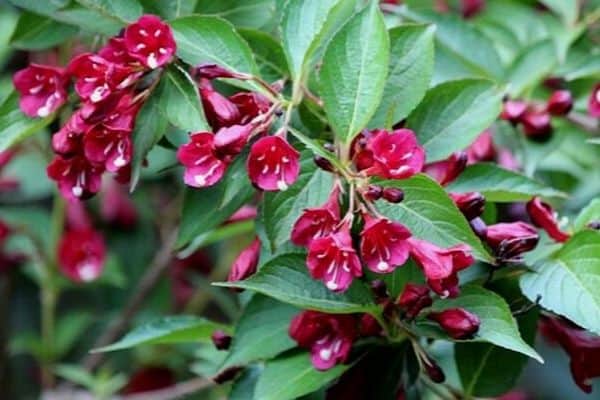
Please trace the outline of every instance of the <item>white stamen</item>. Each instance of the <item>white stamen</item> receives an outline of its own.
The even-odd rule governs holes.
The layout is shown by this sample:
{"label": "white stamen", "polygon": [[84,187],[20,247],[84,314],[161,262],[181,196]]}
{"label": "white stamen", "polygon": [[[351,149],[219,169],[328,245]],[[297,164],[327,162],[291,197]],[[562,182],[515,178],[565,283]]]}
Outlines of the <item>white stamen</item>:
{"label": "white stamen", "polygon": [[156,56],[157,55],[153,52],[148,56],[147,60],[147,64],[149,68],[154,69],[158,67],[158,62]]}
{"label": "white stamen", "polygon": [[331,290],[336,290],[338,287],[337,283],[332,280],[326,283],[326,287]]}
{"label": "white stamen", "polygon": [[406,166],[405,166],[398,167],[400,168],[390,170],[391,173],[395,175],[397,174],[399,175],[404,173],[410,171],[410,167]]}
{"label": "white stamen", "polygon": [[79,277],[80,277],[82,281],[89,281],[93,280],[96,276],[96,273],[94,265],[90,262],[86,262],[82,265],[78,266]]}
{"label": "white stamen", "polygon": [[267,165],[266,165],[262,168],[264,169],[260,172],[263,174],[266,174],[269,170],[269,166]]}
{"label": "white stamen", "polygon": [[382,260],[376,265],[377,270],[381,271],[385,271],[389,268],[389,264],[386,262]]}
{"label": "white stamen", "polygon": [[161,47],[162,48],[159,48],[158,52],[163,55],[167,54],[167,50],[166,49]]}
{"label": "white stamen", "polygon": [[143,43],[139,43],[141,44],[136,45],[136,50],[140,50],[146,48],[146,45]]}
{"label": "white stamen", "polygon": [[119,168],[125,165],[126,164],[126,160],[120,155],[119,157],[114,160],[113,164],[117,167]]}
{"label": "white stamen", "polygon": [[148,36],[148,34],[146,30],[144,29],[140,29],[139,32],[140,35],[146,37]]}
{"label": "white stamen", "polygon": [[36,94],[40,92],[43,88],[43,86],[45,85],[41,84],[40,85],[30,88],[29,93],[32,94]]}
{"label": "white stamen", "polygon": [[323,348],[325,349],[321,349],[319,353],[319,357],[325,361],[331,360],[330,359],[332,354],[332,350],[328,348]]}
{"label": "white stamen", "polygon": [[79,186],[75,186],[72,188],[72,192],[75,197],[80,197],[83,193],[83,189]]}
{"label": "white stamen", "polygon": [[108,86],[104,85],[95,88],[90,97],[90,101],[94,103],[101,101],[104,97],[104,93],[108,90]]}
{"label": "white stamen", "polygon": [[280,179],[277,183],[277,186],[280,191],[284,191],[288,189],[288,187],[289,187],[285,181],[281,180]]}
{"label": "white stamen", "polygon": [[162,32],[161,29],[157,29],[154,33],[154,37],[156,37],[160,36],[161,32]]}

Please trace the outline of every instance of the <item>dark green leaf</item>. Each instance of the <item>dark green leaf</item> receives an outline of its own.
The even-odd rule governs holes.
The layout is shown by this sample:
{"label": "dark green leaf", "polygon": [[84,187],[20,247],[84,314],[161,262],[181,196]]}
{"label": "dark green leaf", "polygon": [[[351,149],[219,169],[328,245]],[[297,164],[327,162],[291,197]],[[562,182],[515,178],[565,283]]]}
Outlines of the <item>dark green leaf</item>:
{"label": "dark green leaf", "polygon": [[83,6],[109,18],[113,18],[124,23],[132,22],[138,19],[142,15],[143,11],[142,7],[137,0],[121,0],[117,1],[109,0],[75,0]]}
{"label": "dark green leaf", "polygon": [[47,17],[28,12],[24,12],[19,16],[19,20],[10,40],[10,45],[18,49],[31,50],[37,50],[46,49],[58,45],[78,33],[78,28],[71,25],[59,23]]}
{"label": "dark green leaf", "polygon": [[0,106],[0,152],[5,150],[14,145],[24,140],[31,135],[39,131],[50,123],[54,118],[54,114],[44,118],[29,118],[20,111],[19,106],[19,94],[13,91]]}
{"label": "dark green leaf", "polygon": [[423,98],[428,88],[433,71],[434,49],[434,39],[435,27],[424,25],[403,25],[389,30],[390,40],[390,60],[389,73],[385,86],[383,97],[378,109],[369,125],[374,128],[381,127],[390,127],[405,118],[419,103]]}
{"label": "dark green leaf", "polygon": [[339,32],[335,35],[326,49],[320,73],[320,92],[328,118],[336,135],[346,142],[350,142],[368,123],[376,111],[381,99],[388,71],[389,57],[389,39],[382,16],[379,10],[377,2],[373,2],[362,11],[350,19]]}
{"label": "dark green leaf", "polygon": [[286,350],[295,347],[295,342],[289,337],[288,332],[289,325],[293,317],[301,311],[297,308],[256,293],[246,307],[237,325],[229,354],[222,368],[226,369],[232,366],[243,365],[253,361],[271,358]]}
{"label": "dark green leaf", "polygon": [[410,260],[402,266],[395,269],[392,273],[386,274],[373,274],[376,278],[374,279],[381,279],[386,283],[386,287],[392,299],[397,298],[402,292],[407,283],[424,283],[425,280],[422,272],[412,260]]}
{"label": "dark green leaf", "polygon": [[523,292],[531,301],[535,301],[540,295],[540,303],[543,307],[566,317],[582,327],[595,333],[600,334],[600,272],[600,232],[588,230],[580,232],[573,236],[563,247],[546,259],[534,265],[534,272],[527,273],[521,277],[520,285]]}
{"label": "dark green leaf", "polygon": [[464,243],[468,244],[472,249],[475,257],[483,261],[491,261],[491,257],[482,244],[472,231],[466,220],[442,188],[434,181],[423,175],[418,175],[409,179],[403,180],[391,180],[378,182],[385,187],[394,187],[401,188],[404,192],[405,198],[400,204],[394,204],[383,201],[377,202],[377,207],[381,213],[389,218],[400,222],[408,227],[414,236],[424,239],[443,247]]}
{"label": "dark green leaf", "polygon": [[146,11],[156,15],[160,15],[164,18],[169,19],[176,18],[184,15],[193,14],[198,0],[162,0],[158,1],[154,0],[140,0]]}
{"label": "dark green leaf", "polygon": [[486,198],[486,200],[493,202],[506,202],[525,201],[534,196],[551,197],[564,197],[565,194],[517,172],[504,169],[496,164],[488,163],[479,163],[468,167],[458,178],[447,187],[448,191],[457,193],[476,192],[481,192]]}
{"label": "dark green leaf", "polygon": [[309,354],[303,352],[297,354],[279,358],[271,361],[267,363],[265,368],[258,380],[255,390],[255,399],[266,400],[289,400],[296,399],[301,396],[317,390],[342,374],[348,367],[348,365],[338,365],[333,368],[326,371],[319,371],[315,369],[310,360]]}
{"label": "dark green leaf", "polygon": [[541,4],[542,3],[562,18],[567,25],[573,25],[576,21],[578,16],[579,6],[579,2],[576,0],[540,0]]}
{"label": "dark green leaf", "polygon": [[270,35],[261,31],[249,29],[240,29],[239,33],[248,43],[252,50],[255,58],[259,66],[262,77],[269,82],[284,78],[290,75],[285,55],[280,43]]}
{"label": "dark green leaf", "polygon": [[127,334],[119,341],[108,346],[92,350],[95,352],[105,352],[125,349],[147,344],[165,344],[188,343],[203,341],[209,341],[213,332],[218,329],[227,330],[225,326],[194,316],[188,316],[183,315],[177,316],[164,317],[158,320],[139,326]]}
{"label": "dark green leaf", "polygon": [[196,13],[206,15],[210,15],[224,18],[236,26],[247,28],[253,28],[258,29],[270,24],[278,15],[279,8],[276,0],[221,0],[217,1],[211,0],[199,0],[196,9]]}
{"label": "dark green leaf", "polygon": [[256,366],[251,367],[247,367],[244,371],[234,382],[228,397],[228,400],[253,400],[255,387],[261,372],[262,372],[262,368]]}
{"label": "dark green leaf", "polygon": [[506,78],[509,92],[513,97],[517,97],[521,95],[528,89],[533,87],[551,72],[556,65],[557,61],[557,57],[554,44],[549,39],[536,43],[522,50],[521,54],[517,57],[509,69]]}
{"label": "dark green leaf", "polygon": [[456,151],[466,148],[482,131],[490,126],[500,113],[502,94],[494,84],[488,81],[473,79],[466,79],[443,83],[429,90],[424,99],[410,115],[407,122],[408,127],[414,130],[421,143],[425,148],[428,162],[438,161],[446,158]]}
{"label": "dark green leaf", "polygon": [[252,290],[274,298],[280,301],[299,307],[333,313],[349,313],[364,312],[379,315],[378,306],[374,303],[369,289],[362,282],[355,280],[349,289],[342,293],[335,293],[326,288],[324,284],[311,278],[305,265],[305,254],[285,254],[274,258],[261,267],[257,273],[248,279],[236,282],[217,283],[218,286],[233,287]]}
{"label": "dark green leaf", "polygon": [[587,224],[594,221],[600,221],[600,199],[594,199],[584,208],[583,208],[577,217],[574,222],[574,229],[577,231],[584,229]]}

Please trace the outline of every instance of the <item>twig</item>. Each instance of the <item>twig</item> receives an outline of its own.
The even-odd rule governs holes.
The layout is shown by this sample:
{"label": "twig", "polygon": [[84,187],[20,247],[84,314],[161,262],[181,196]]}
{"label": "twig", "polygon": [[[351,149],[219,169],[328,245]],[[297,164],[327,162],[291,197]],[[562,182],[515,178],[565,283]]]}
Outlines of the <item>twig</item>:
{"label": "twig", "polygon": [[585,131],[591,134],[596,136],[600,135],[600,127],[597,119],[586,115],[581,113],[571,112],[566,117],[570,122],[576,125]]}

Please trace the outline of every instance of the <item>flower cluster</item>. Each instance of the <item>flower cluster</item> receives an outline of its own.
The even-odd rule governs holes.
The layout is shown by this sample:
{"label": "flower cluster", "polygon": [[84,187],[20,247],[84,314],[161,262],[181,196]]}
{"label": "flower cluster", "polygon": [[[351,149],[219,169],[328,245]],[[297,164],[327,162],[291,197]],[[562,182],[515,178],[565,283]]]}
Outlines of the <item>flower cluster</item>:
{"label": "flower cluster", "polygon": [[81,100],[80,106],[51,140],[56,156],[47,168],[48,177],[56,181],[63,196],[69,199],[85,199],[100,191],[102,173],[106,171],[114,173],[121,182],[129,181],[129,167],[132,155],[131,135],[137,113],[153,86],[142,87],[148,83],[146,77],[155,69],[172,61],[176,47],[170,27],[155,16],[145,15],[127,27],[121,36],[111,38],[107,45],[95,53],[83,53],[72,59],[67,68],[33,64],[15,74],[13,79],[15,87],[21,94],[20,107],[27,116],[44,117],[53,113],[67,101],[67,91],[70,80],[74,80],[75,91]]}

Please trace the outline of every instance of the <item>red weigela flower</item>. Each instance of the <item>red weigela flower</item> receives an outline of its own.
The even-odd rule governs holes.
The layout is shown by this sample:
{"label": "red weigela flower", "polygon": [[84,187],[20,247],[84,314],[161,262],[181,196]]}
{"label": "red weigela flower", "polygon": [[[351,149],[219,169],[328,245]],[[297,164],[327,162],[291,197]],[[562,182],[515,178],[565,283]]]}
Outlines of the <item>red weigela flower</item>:
{"label": "red weigela flower", "polygon": [[104,265],[106,252],[104,240],[101,234],[92,229],[86,229],[84,230],[71,230],[64,233],[60,241],[58,249],[58,259],[61,272],[70,279],[76,282],[88,282],[96,279],[101,275]]}
{"label": "red weigela flower", "polygon": [[339,231],[332,233],[327,236],[316,239],[310,243],[306,263],[312,277],[323,281],[328,289],[337,292],[344,292],[350,285],[354,277],[358,277],[362,276],[362,270],[360,261],[352,245],[352,240],[347,224],[344,224]]}
{"label": "red weigela flower", "polygon": [[409,257],[410,246],[407,240],[411,235],[410,231],[406,227],[399,223],[385,218],[375,218],[365,213],[363,217],[365,224],[361,233],[360,255],[363,261],[371,271],[378,273],[391,273],[399,266],[403,265]]}
{"label": "red weigela flower", "polygon": [[485,197],[481,193],[477,192],[470,192],[466,193],[450,193],[449,195],[455,204],[468,221],[478,217],[483,213],[485,206]]}
{"label": "red weigela flower", "polygon": [[170,26],[162,21],[159,17],[152,15],[144,15],[138,19],[138,21],[130,25],[125,29],[124,38],[124,44],[130,56],[138,60],[145,66],[151,69],[155,69],[170,62],[176,50],[176,44]]}
{"label": "red weigela flower", "polygon": [[454,308],[452,309],[447,309],[440,312],[433,312],[428,315],[428,318],[438,323],[453,339],[460,340],[470,339],[476,334],[479,329],[480,323],[478,316],[462,308]]}
{"label": "red weigela flower", "polygon": [[444,186],[453,181],[463,172],[467,164],[467,155],[464,151],[453,153],[448,159],[429,164],[427,164],[423,171],[437,181],[440,185]]}
{"label": "red weigela flower", "polygon": [[30,64],[29,66],[15,73],[13,77],[13,83],[16,89],[20,94],[20,108],[24,114],[30,117],[46,117],[55,111],[64,104],[67,98],[67,91],[68,81],[64,69],[50,66],[35,64]]}
{"label": "red weigela flower", "polygon": [[561,116],[565,115],[569,113],[573,107],[573,99],[570,91],[566,90],[558,90],[553,92],[551,96],[548,100],[546,110],[551,114],[555,116]]}
{"label": "red weigela flower", "polygon": [[240,153],[247,142],[254,129],[253,125],[249,124],[245,125],[233,125],[229,127],[223,127],[216,132],[214,139],[214,144],[215,150],[223,159],[232,158]]}
{"label": "red weigela flower", "polygon": [[556,214],[550,205],[544,202],[538,197],[534,197],[526,205],[528,213],[534,225],[535,225],[545,230],[551,238],[559,242],[564,242],[571,238],[569,234],[561,230],[558,223]]}
{"label": "red weigela flower", "polygon": [[67,159],[57,155],[47,167],[47,173],[50,178],[57,182],[61,194],[67,199],[87,199],[100,190],[103,167],[99,167],[92,164],[82,156],[78,156]]}
{"label": "red weigela flower", "polygon": [[429,293],[430,289],[424,285],[419,285],[411,283],[407,283],[404,288],[403,291],[396,302],[403,310],[408,319],[414,319],[421,311],[423,309],[432,305],[433,301]]}
{"label": "red weigela flower", "polygon": [[228,281],[233,282],[245,279],[252,275],[256,272],[260,255],[261,242],[257,237],[251,244],[240,253],[233,263],[228,276]]}
{"label": "red weigela flower", "polygon": [[458,279],[457,273],[471,265],[474,261],[468,246],[461,244],[445,249],[423,240],[419,240],[411,237],[409,240],[411,247],[411,255],[417,264],[422,268],[431,289],[442,297],[455,297],[459,294]]}
{"label": "red weigela flower", "polygon": [[286,140],[279,136],[268,136],[260,139],[251,146],[250,153],[247,160],[247,168],[249,177],[253,184],[259,188],[266,191],[272,191],[285,190],[297,180],[300,171],[299,156],[299,152],[292,147]]}
{"label": "red weigela flower", "polygon": [[210,125],[217,130],[223,127],[232,125],[236,123],[240,120],[241,116],[240,112],[235,104],[227,98],[215,90],[213,88],[211,83],[206,79],[202,79],[200,85],[200,94],[205,114]]}
{"label": "red weigela flower", "polygon": [[205,187],[214,185],[221,179],[227,167],[227,163],[218,158],[214,150],[214,143],[215,135],[208,132],[198,132],[190,135],[190,142],[181,146],[178,150],[177,155],[178,161],[185,166],[184,181],[187,185],[194,187]]}
{"label": "red weigela flower", "polygon": [[539,141],[544,141],[550,138],[553,130],[551,123],[551,116],[547,111],[530,108],[525,112],[521,118],[525,135],[532,140]]}
{"label": "red weigela flower", "polygon": [[512,223],[500,223],[488,226],[486,236],[486,241],[494,251],[497,257],[506,260],[510,260],[515,259],[525,252],[530,251],[535,248],[539,240],[539,236],[536,229],[532,226],[526,223],[520,221]]}
{"label": "red weigela flower", "polygon": [[600,84],[599,82],[594,88],[592,92],[588,101],[588,112],[591,116],[595,117],[600,118]]}
{"label": "red weigela flower", "polygon": [[84,140],[84,152],[87,159],[93,163],[102,165],[103,163],[107,171],[116,172],[130,163],[132,155],[132,145],[130,137],[130,132],[126,131],[109,130],[98,126],[86,133]]}
{"label": "red weigela flower", "polygon": [[339,197],[339,188],[337,185],[331,193],[327,202],[320,207],[305,209],[302,214],[295,223],[292,229],[291,236],[291,241],[298,246],[308,246],[314,240],[329,235],[340,221]]}
{"label": "red weigela flower", "polygon": [[351,315],[345,315],[329,314],[313,311],[304,311],[292,320],[289,329],[289,335],[297,342],[300,347],[310,349],[312,363],[315,368],[319,370],[326,370],[332,368],[337,364],[345,362],[349,355],[351,348],[353,342],[357,336],[356,319]]}
{"label": "red weigela flower", "polygon": [[477,138],[466,150],[467,154],[467,166],[478,162],[487,161],[491,162],[495,160],[496,156],[496,149],[494,145],[492,134],[488,129],[480,134]]}

